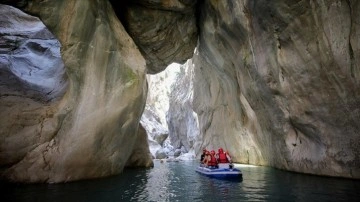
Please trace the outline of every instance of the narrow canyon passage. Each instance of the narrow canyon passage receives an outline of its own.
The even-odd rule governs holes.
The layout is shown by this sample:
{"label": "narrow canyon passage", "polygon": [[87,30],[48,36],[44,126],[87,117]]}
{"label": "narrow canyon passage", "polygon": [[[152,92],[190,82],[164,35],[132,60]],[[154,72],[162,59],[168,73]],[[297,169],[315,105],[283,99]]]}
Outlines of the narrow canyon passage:
{"label": "narrow canyon passage", "polygon": [[260,0],[256,1],[240,0],[233,1],[147,0],[125,1],[118,5],[115,1],[79,1],[67,0],[49,1],[27,0],[16,1],[0,0],[1,5],[0,28],[0,162],[2,176],[10,181],[55,183],[97,178],[119,174],[126,167],[152,167],[155,154],[147,137],[150,127],[141,125],[141,116],[150,114],[146,107],[146,101],[150,88],[146,76],[162,72],[173,62],[184,64],[179,72],[175,90],[169,94],[169,108],[166,123],[168,130],[151,137],[160,145],[169,143],[173,147],[172,154],[188,152],[198,158],[203,148],[216,149],[220,147],[226,148],[232,155],[234,162],[272,167],[301,173],[359,179],[360,175],[360,70],[360,25],[360,2],[353,0],[312,1]]}

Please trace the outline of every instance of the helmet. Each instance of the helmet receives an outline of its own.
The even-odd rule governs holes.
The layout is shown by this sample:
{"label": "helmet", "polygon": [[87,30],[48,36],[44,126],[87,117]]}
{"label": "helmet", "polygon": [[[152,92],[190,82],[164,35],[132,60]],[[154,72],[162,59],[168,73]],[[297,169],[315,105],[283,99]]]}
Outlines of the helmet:
{"label": "helmet", "polygon": [[218,150],[219,153],[223,153],[223,149],[220,147]]}
{"label": "helmet", "polygon": [[215,153],[214,149],[213,151],[212,149],[211,154],[214,155]]}

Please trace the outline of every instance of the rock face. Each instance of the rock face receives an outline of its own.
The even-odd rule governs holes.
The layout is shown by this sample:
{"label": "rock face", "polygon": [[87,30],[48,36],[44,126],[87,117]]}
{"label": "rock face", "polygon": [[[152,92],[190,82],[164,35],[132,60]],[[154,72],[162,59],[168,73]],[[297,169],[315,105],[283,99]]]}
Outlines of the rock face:
{"label": "rock face", "polygon": [[136,0],[129,3],[125,9],[119,8],[118,15],[122,15],[123,21],[128,32],[140,49],[146,60],[148,72],[152,74],[157,73],[165,69],[171,62],[183,63],[189,58],[191,58],[197,42],[197,30],[195,14],[195,9],[196,1],[182,0]]}
{"label": "rock face", "polygon": [[67,87],[67,80],[65,74],[64,64],[61,58],[59,41],[49,32],[45,26],[38,18],[30,16],[10,6],[0,5],[0,45],[0,129],[0,161],[3,166],[20,161],[27,153],[43,143],[51,140],[54,135],[54,131],[58,129],[58,118],[52,116],[57,110],[58,102],[58,98],[62,97]]}
{"label": "rock face", "polygon": [[[179,0],[141,0],[127,1],[114,12],[110,2],[101,0],[85,1],[63,0],[52,1],[34,0],[0,0],[0,3],[10,3],[39,18],[60,41],[62,61],[59,56],[59,44],[49,32],[34,18],[23,14],[12,8],[4,9],[15,13],[1,12],[0,65],[0,162],[2,175],[10,180],[26,182],[59,182],[100,177],[120,173],[125,166],[152,166],[144,135],[144,130],[139,128],[140,117],[144,109],[147,90],[145,74],[161,72],[170,62],[183,62],[192,55],[199,31],[198,49],[193,58],[194,69],[193,102],[185,101],[188,96],[180,92],[172,105],[174,109],[183,110],[185,115],[177,117],[171,112],[169,124],[176,133],[189,134],[181,125],[194,116],[193,111],[181,108],[192,106],[198,116],[200,135],[197,143],[187,142],[178,137],[180,146],[189,147],[194,143],[196,152],[202,147],[212,148],[223,147],[229,150],[236,162],[264,165],[305,173],[360,178],[360,30],[360,2],[353,0],[305,1],[295,0],[252,1],[212,0],[203,1]],[[26,27],[29,22],[30,33],[13,33],[19,27]],[[10,19],[18,19],[27,23],[14,25],[18,21]],[[199,19],[195,19],[195,10],[199,11]],[[117,17],[125,24],[126,31]],[[185,75],[193,75],[191,70]]]}
{"label": "rock face", "polygon": [[216,148],[220,146],[228,148],[236,162],[273,166],[282,169],[314,174],[360,178],[360,70],[360,60],[359,26],[360,1],[293,1],[277,0],[269,2],[264,0],[254,1],[222,1],[210,0],[203,2],[201,9],[199,46],[198,53],[194,56],[195,72],[194,95],[194,108],[199,117],[200,134],[205,146]]}
{"label": "rock face", "polygon": [[169,130],[169,134],[170,140],[174,148],[179,149],[183,146],[187,152],[188,151],[193,148],[196,138],[199,134],[197,114],[193,110],[192,104],[193,98],[194,67],[191,60],[187,60],[189,61],[183,65],[180,72],[179,72],[175,82],[171,85],[171,93],[169,97],[169,109],[167,115],[167,122]]}
{"label": "rock face", "polygon": [[[154,158],[161,157],[165,157],[173,155],[174,151],[173,147],[170,142],[169,137],[169,133],[168,126],[166,120],[166,115],[169,109],[169,96],[171,91],[171,87],[179,74],[181,64],[172,63],[167,69],[162,72],[155,75],[149,74],[147,76],[148,85],[149,91],[147,95],[146,105],[140,121],[141,124],[143,125],[147,132],[149,140],[150,150]],[[162,155],[156,155],[157,153]]]}
{"label": "rock face", "polygon": [[127,159],[126,167],[153,167],[154,165],[152,159],[152,155],[149,150],[148,137],[146,131],[142,125],[139,125],[138,135],[136,141],[136,143],[133,149],[133,152],[128,160]]}
{"label": "rock face", "polygon": [[[137,162],[134,149],[143,151],[146,158],[136,165],[150,165],[151,158],[148,154],[148,150],[134,146],[138,138],[138,130],[140,117],[144,108],[147,90],[145,76],[146,70],[145,61],[135,45],[124,29],[107,1],[74,1],[70,0],[50,1],[41,1],[33,0],[24,8],[27,12],[39,17],[61,43],[61,53],[68,78],[69,85],[64,96],[61,92],[66,86],[66,80],[62,75],[62,64],[58,54],[53,49],[59,48],[59,44],[53,48],[48,48],[47,43],[57,43],[48,39],[48,32],[42,30],[33,18],[15,11],[13,19],[25,20],[26,23],[31,22],[38,30],[35,37],[44,41],[35,43],[35,38],[20,42],[12,52],[28,54],[22,58],[35,54],[39,54],[48,59],[45,66],[30,66],[34,61],[19,60],[14,63],[10,58],[18,55],[4,56],[12,47],[1,45],[1,74],[10,80],[2,80],[1,95],[0,148],[1,166],[6,169],[3,175],[7,178],[15,181],[32,182],[57,182],[100,177],[120,173],[130,157],[130,162]],[[32,69],[25,70],[20,61],[26,61]],[[1,22],[12,23],[4,15]],[[11,88],[12,84],[16,84],[16,88]],[[5,10],[14,10],[7,7]],[[146,144],[142,145],[147,148]]]}

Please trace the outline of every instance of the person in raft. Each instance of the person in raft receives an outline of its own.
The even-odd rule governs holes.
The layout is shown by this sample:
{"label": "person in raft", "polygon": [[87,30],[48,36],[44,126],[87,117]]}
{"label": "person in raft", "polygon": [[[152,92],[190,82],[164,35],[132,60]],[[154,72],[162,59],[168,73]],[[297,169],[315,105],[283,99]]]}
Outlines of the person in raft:
{"label": "person in raft", "polygon": [[200,166],[204,166],[204,160],[206,156],[206,153],[207,151],[205,147],[203,150],[203,153],[201,155],[200,162]]}
{"label": "person in raft", "polygon": [[218,168],[218,164],[217,160],[215,156],[215,152],[214,150],[210,151],[212,152],[206,151],[206,155],[204,159],[204,163],[206,167],[211,168]]}
{"label": "person in raft", "polygon": [[225,168],[230,167],[228,168],[233,169],[233,165],[232,162],[231,157],[228,152],[224,152],[222,148],[219,148],[218,150],[218,154],[217,152],[216,157],[219,163],[219,167],[221,168]]}
{"label": "person in raft", "polygon": [[219,163],[231,163],[231,158],[229,154],[227,153],[229,152],[224,152],[222,148],[219,148],[218,150],[218,154],[217,152],[216,157]]}

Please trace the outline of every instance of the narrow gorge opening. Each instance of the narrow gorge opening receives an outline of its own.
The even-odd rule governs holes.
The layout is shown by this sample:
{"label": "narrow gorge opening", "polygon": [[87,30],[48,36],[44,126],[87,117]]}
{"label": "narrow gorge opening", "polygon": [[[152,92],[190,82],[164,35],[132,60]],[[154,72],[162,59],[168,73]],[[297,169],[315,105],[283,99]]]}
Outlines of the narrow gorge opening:
{"label": "narrow gorge opening", "polygon": [[150,150],[154,158],[159,159],[170,158],[170,160],[181,156],[180,159],[191,159],[195,157],[194,148],[195,140],[199,134],[197,115],[192,109],[192,96],[193,92],[192,85],[193,67],[190,59],[189,61],[183,64],[173,63],[170,65],[163,71],[157,74],[151,74],[147,75],[148,85],[148,94],[145,109],[141,121],[148,134]]}
{"label": "narrow gorge opening", "polygon": [[159,159],[176,157],[185,154],[184,158],[195,158],[194,148],[195,140],[199,132],[197,117],[196,113],[192,110],[192,91],[193,66],[191,61],[197,41],[198,19],[200,12],[199,7],[203,1],[176,1],[172,2],[154,1],[125,1],[120,3],[116,1],[110,0],[114,10],[118,18],[121,22],[140,50],[146,60],[147,66],[148,95],[144,112],[141,119],[141,125],[146,129],[148,136],[150,151],[153,158]]}

